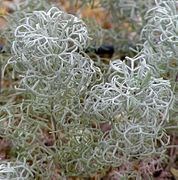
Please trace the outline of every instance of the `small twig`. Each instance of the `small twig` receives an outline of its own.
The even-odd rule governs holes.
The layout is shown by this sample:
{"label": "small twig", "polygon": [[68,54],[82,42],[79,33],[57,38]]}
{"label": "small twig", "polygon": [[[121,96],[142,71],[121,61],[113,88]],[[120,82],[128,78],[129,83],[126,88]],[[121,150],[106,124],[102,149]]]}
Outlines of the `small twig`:
{"label": "small twig", "polygon": [[53,99],[52,97],[51,108],[51,123],[53,131],[52,131],[54,138],[55,142],[57,139],[57,135],[56,134],[57,130],[56,125],[56,120],[53,114]]}
{"label": "small twig", "polygon": [[178,148],[178,145],[168,145],[167,148]]}
{"label": "small twig", "polygon": [[176,126],[171,126],[165,127],[166,130],[171,129],[178,129],[178,125]]}

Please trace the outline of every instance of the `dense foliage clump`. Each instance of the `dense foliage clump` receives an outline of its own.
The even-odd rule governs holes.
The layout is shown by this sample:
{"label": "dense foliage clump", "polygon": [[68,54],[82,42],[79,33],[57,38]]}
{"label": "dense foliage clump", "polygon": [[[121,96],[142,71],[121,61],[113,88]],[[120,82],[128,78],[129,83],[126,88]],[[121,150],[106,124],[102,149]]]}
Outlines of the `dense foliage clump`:
{"label": "dense foliage clump", "polygon": [[[9,142],[10,155],[14,158],[6,159],[0,163],[0,179],[64,179],[70,176],[80,176],[91,177],[98,174],[103,175],[112,168],[117,168],[116,178],[150,178],[156,170],[166,159],[166,153],[170,143],[170,136],[166,129],[177,128],[177,38],[176,21],[178,12],[177,7],[177,2],[173,0],[169,1],[164,0],[156,1],[124,1],[114,0],[110,1],[100,0],[98,5],[110,12],[112,29],[104,29],[100,26],[93,27],[87,26],[89,21],[84,22],[81,18],[65,12],[43,1],[37,1],[37,6],[28,6],[31,2],[21,3],[13,14],[17,21],[7,25],[7,30],[1,34],[4,39],[7,33],[6,44],[2,50],[4,54],[1,59],[3,66],[3,82],[8,81],[10,77],[13,85],[2,89],[0,120],[0,138],[5,139]],[[111,59],[100,56],[97,49],[98,41],[112,43],[114,44],[115,56]],[[102,40],[95,38],[94,32],[102,32]],[[119,52],[128,52],[129,58],[126,53],[124,58],[117,58]],[[82,9],[90,2],[82,1],[78,6]],[[107,52],[107,48],[112,45],[105,45],[103,49]],[[126,23],[129,27],[127,32],[124,28]]]}

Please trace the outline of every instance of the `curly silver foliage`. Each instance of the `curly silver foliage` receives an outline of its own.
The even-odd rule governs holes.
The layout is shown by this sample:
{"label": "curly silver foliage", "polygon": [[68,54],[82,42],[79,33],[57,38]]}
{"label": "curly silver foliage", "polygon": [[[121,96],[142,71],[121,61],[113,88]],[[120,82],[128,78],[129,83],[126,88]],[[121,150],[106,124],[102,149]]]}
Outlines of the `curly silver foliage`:
{"label": "curly silver foliage", "polygon": [[14,39],[14,32],[18,25],[19,27],[20,23],[21,25],[20,20],[26,17],[27,13],[30,13],[36,10],[44,10],[48,9],[53,5],[47,0],[34,0],[36,1],[30,0],[17,0],[19,1],[15,3],[13,9],[11,9],[15,12],[9,14],[6,16],[4,16],[4,17],[7,22],[7,24],[4,31],[2,32],[1,32],[0,36],[2,36],[2,38],[6,40],[5,49],[8,52],[12,51],[11,50],[12,43]]}
{"label": "curly silver foliage", "polygon": [[57,54],[67,52],[71,52],[87,48],[88,38],[87,29],[85,25],[81,20],[74,16],[60,11],[58,8],[54,7],[47,12],[41,11],[35,11],[28,17],[21,21],[21,25],[16,28],[15,35],[15,40],[13,44],[13,51],[18,55],[22,53],[27,56],[33,54],[36,58],[40,56],[40,57],[48,54],[53,54],[51,53]]}
{"label": "curly silver foliage", "polygon": [[177,1],[173,0],[159,0],[161,1],[156,1],[156,6],[148,11],[146,15],[147,24],[145,26],[142,31],[142,39],[146,41],[144,47],[144,51],[148,54],[155,54],[153,55],[157,57],[155,58],[151,58],[148,62],[154,65],[158,70],[163,71],[169,70],[173,71],[178,69],[178,64],[176,59],[178,58],[177,52],[178,48],[177,44],[178,40],[177,25],[178,18]]}
{"label": "curly silver foliage", "polygon": [[152,73],[150,67],[146,63],[144,56],[140,56],[135,58],[126,58],[128,65],[122,61],[118,60],[111,62],[111,68],[115,71],[110,75],[111,82],[107,83],[100,84],[93,87],[89,94],[89,98],[87,98],[86,102],[86,106],[87,112],[93,113],[106,120],[114,118],[114,116],[121,113],[126,114],[130,113],[131,117],[136,117],[140,119],[144,118],[148,120],[154,119],[156,120],[160,114],[162,120],[168,120],[168,110],[172,101],[172,92],[170,89],[170,85],[169,81],[161,79],[154,78],[151,74]]}
{"label": "curly silver foliage", "polygon": [[[157,57],[158,53],[154,53],[154,49],[150,46],[146,48],[134,58],[126,57],[125,61],[117,60],[111,62],[109,72],[102,77],[108,77],[101,84],[96,84],[97,80],[100,80],[100,69],[95,67],[93,61],[82,51],[88,46],[88,34],[86,26],[83,21],[72,15],[62,12],[53,6],[48,12],[40,11],[35,11],[29,14],[25,18],[20,21],[21,25],[17,27],[13,44],[13,57],[9,60],[8,64],[12,64],[14,73],[19,73],[20,79],[18,90],[22,90],[19,100],[14,103],[9,102],[1,107],[0,122],[1,136],[13,140],[13,146],[17,148],[19,161],[25,160],[32,163],[31,167],[33,171],[35,178],[53,178],[53,174],[58,169],[60,169],[60,175],[57,171],[54,178],[61,178],[61,174],[68,176],[75,176],[79,175],[90,176],[103,171],[107,171],[111,167],[121,167],[128,164],[132,166],[134,162],[142,161],[145,157],[149,157],[150,162],[153,157],[161,156],[169,142],[169,136],[165,133],[164,128],[165,123],[169,120],[169,111],[172,107],[173,98],[173,93],[170,88],[171,86],[170,81],[155,77],[155,69],[146,63]],[[122,1],[118,1],[127,11],[127,6],[124,6]],[[138,8],[129,6],[128,8],[133,8],[133,14],[136,15],[134,10]],[[130,168],[127,173],[129,174],[134,168]],[[31,92],[27,94],[22,91]],[[129,3],[134,1],[124,1]],[[130,16],[126,12],[126,17]],[[148,40],[144,45],[148,45]],[[27,169],[23,168],[22,172]]]}
{"label": "curly silver foliage", "polygon": [[[110,82],[106,83],[102,83],[94,86],[88,94],[85,101],[85,111],[94,117],[100,122],[111,122],[111,129],[108,135],[104,138],[104,142],[108,145],[108,151],[113,150],[119,156],[112,154],[116,157],[113,159],[121,158],[118,152],[121,152],[121,156],[127,156],[127,155],[140,157],[144,155],[155,153],[157,148],[156,140],[160,139],[163,146],[167,144],[169,140],[166,134],[162,131],[162,127],[169,118],[169,109],[171,108],[173,99],[173,94],[170,88],[170,82],[166,80],[155,78],[154,77],[150,68],[147,64],[144,56],[139,56],[135,58],[129,58],[127,57],[125,62],[118,60],[111,62],[111,68],[114,70],[110,77]],[[161,140],[163,136],[166,140],[165,142]],[[107,153],[107,145],[105,151]]]}
{"label": "curly silver foliage", "polygon": [[88,39],[88,33],[85,24],[78,18],[63,12],[53,6],[47,13],[42,11],[36,11],[29,15],[29,16],[22,20],[22,25],[18,26],[15,32],[15,40],[12,47],[14,55],[12,59],[8,62],[14,64],[14,71],[19,73],[22,77],[21,84],[21,89],[25,88],[25,89],[30,91],[39,96],[53,96],[60,92],[60,93],[67,88],[74,88],[78,91],[81,91],[94,80],[94,75],[96,72],[100,73],[98,69],[93,66],[93,62],[83,53],[78,51],[83,50],[87,47]]}
{"label": "curly silver foliage", "polygon": [[57,54],[46,55],[46,57],[39,58],[31,61],[24,56],[20,59],[15,60],[10,62],[15,64],[14,70],[18,72],[24,73],[20,75],[22,78],[20,82],[20,88],[23,89],[23,88],[31,92],[32,92],[38,96],[42,96],[46,97],[50,96],[54,96],[62,92],[66,91],[66,89],[74,88],[76,91],[80,92],[82,91],[94,81],[94,77],[96,77],[97,68],[95,68],[92,62],[89,57],[80,55],[79,53],[63,53]]}
{"label": "curly silver foliage", "polygon": [[177,46],[178,38],[178,33],[177,29],[178,25],[178,0],[160,0],[156,2],[156,6],[148,11],[146,15],[147,24],[145,26],[142,31],[141,37],[145,42],[143,45],[142,53],[144,53],[148,58],[146,62],[154,66],[157,71],[157,74],[171,80],[173,90],[175,95],[174,98],[175,101],[173,111],[175,112],[171,115],[171,119],[175,119],[177,122],[177,111],[178,101],[177,96],[178,98],[177,89],[178,85],[177,81],[178,73],[177,74],[178,66],[178,44]]}
{"label": "curly silver foliage", "polygon": [[28,166],[25,162],[14,162],[2,161],[0,164],[0,179],[3,180],[28,180],[33,179],[33,174]]}

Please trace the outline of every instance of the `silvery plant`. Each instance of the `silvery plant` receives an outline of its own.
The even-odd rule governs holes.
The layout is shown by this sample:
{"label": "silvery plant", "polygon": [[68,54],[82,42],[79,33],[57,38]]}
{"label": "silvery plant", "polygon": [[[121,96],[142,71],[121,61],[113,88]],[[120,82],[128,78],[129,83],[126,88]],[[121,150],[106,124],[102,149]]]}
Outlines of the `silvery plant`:
{"label": "silvery plant", "polygon": [[[163,127],[169,118],[168,112],[173,100],[173,96],[169,81],[158,78],[154,78],[152,75],[151,69],[146,63],[145,56],[137,56],[139,57],[133,58],[126,57],[126,61],[114,60],[111,64],[111,74],[108,81],[94,86],[90,90],[85,102],[86,112],[92,116],[94,116],[98,122],[102,123],[103,122],[107,123],[110,128],[109,132],[103,139],[105,147],[105,154],[109,153],[113,154],[113,160],[117,162],[126,156],[132,159],[133,157],[142,158],[145,156],[160,152],[164,146],[168,143],[167,135],[165,133]],[[159,149],[157,146],[159,140],[162,145]]]}
{"label": "silvery plant", "polygon": [[[26,162],[19,167],[24,167],[25,177],[28,175],[28,179],[47,179],[56,178],[61,179],[67,176],[92,176],[98,173],[104,174],[111,167],[121,167],[131,163],[137,163],[149,158],[151,160],[162,156],[166,150],[169,143],[169,137],[166,133],[165,126],[169,119],[169,111],[172,107],[174,99],[170,81],[159,77],[155,73],[156,69],[148,60],[150,56],[142,51],[135,57],[126,57],[124,61],[118,59],[111,61],[109,67],[107,75],[101,73],[101,69],[95,65],[94,61],[84,52],[89,44],[88,30],[84,22],[80,19],[70,14],[64,12],[53,6],[49,11],[35,11],[26,15],[26,17],[20,20],[20,24],[14,32],[15,38],[12,45],[12,55],[5,67],[12,66],[13,70],[12,77],[18,77],[19,81],[16,85],[16,103],[9,102],[0,108],[2,112],[0,121],[1,135],[11,139],[16,151],[14,155],[19,162]],[[127,176],[138,177],[138,173],[131,168],[119,176]],[[2,172],[11,175],[12,168],[7,171]],[[13,170],[19,163],[11,162],[15,164]],[[16,174],[18,180],[19,173]]]}
{"label": "silvery plant", "polygon": [[96,70],[93,66],[93,62],[85,55],[79,52],[87,47],[88,42],[87,29],[81,20],[76,17],[67,14],[60,11],[56,8],[52,8],[47,13],[40,11],[36,11],[29,17],[22,21],[22,25],[18,26],[15,32],[15,40],[13,43],[12,48],[15,56],[10,61],[10,63],[14,64],[14,70],[24,77],[21,80],[21,84],[24,88],[24,90],[28,89],[36,95],[45,97],[49,96],[53,97],[61,91],[66,91],[73,88],[77,91],[82,91],[85,87],[91,83]]}
{"label": "silvery plant", "polygon": [[30,172],[30,168],[27,167],[26,163],[22,162],[7,162],[5,161],[0,163],[0,179],[3,180],[11,180],[9,179],[15,180],[19,179],[19,180],[21,179],[26,180],[31,179],[31,178],[33,175],[31,171]]}
{"label": "silvery plant", "polygon": [[[6,42],[4,48],[3,48],[5,51],[10,53],[11,49],[11,47],[14,37],[14,32],[18,25],[20,25],[19,22],[21,19],[25,18],[27,14],[34,11],[35,10],[41,10],[50,9],[48,8],[52,7],[52,3],[49,2],[45,0],[35,0],[37,1],[30,0],[22,1],[24,0],[19,0],[15,3],[13,2],[9,9],[13,13],[8,13],[8,15],[5,15],[1,18],[4,18],[7,23],[5,28],[1,33],[0,37],[4,39]],[[3,0],[0,0],[0,3],[3,2]]]}
{"label": "silvery plant", "polygon": [[162,0],[157,2],[156,0],[155,7],[149,10],[146,14],[145,18],[147,22],[143,29],[141,34],[141,38],[144,42],[142,52],[148,57],[147,60],[148,63],[155,67],[156,71],[156,74],[170,80],[172,85],[172,89],[174,92],[175,98],[174,96],[175,101],[171,119],[177,120],[178,95],[177,92],[178,88],[177,84],[178,80],[178,72],[177,74],[178,66],[178,59],[177,61],[178,56],[177,52],[178,48],[177,44],[178,40],[177,23],[178,18],[177,16],[178,12],[177,1],[171,0],[170,1],[166,0]]}
{"label": "silvery plant", "polygon": [[154,57],[152,59],[151,56],[148,62],[156,67],[160,73],[169,72],[173,75],[174,74],[170,72],[175,72],[177,69],[177,52],[176,54],[177,48],[177,44],[176,44],[178,40],[177,30],[177,13],[178,13],[176,0],[175,2],[174,0],[169,1],[164,0],[160,1],[156,1],[156,3],[155,7],[151,9],[146,13],[146,17],[147,23],[143,28],[141,38],[145,41],[144,45],[145,49],[145,53],[148,53]]}

